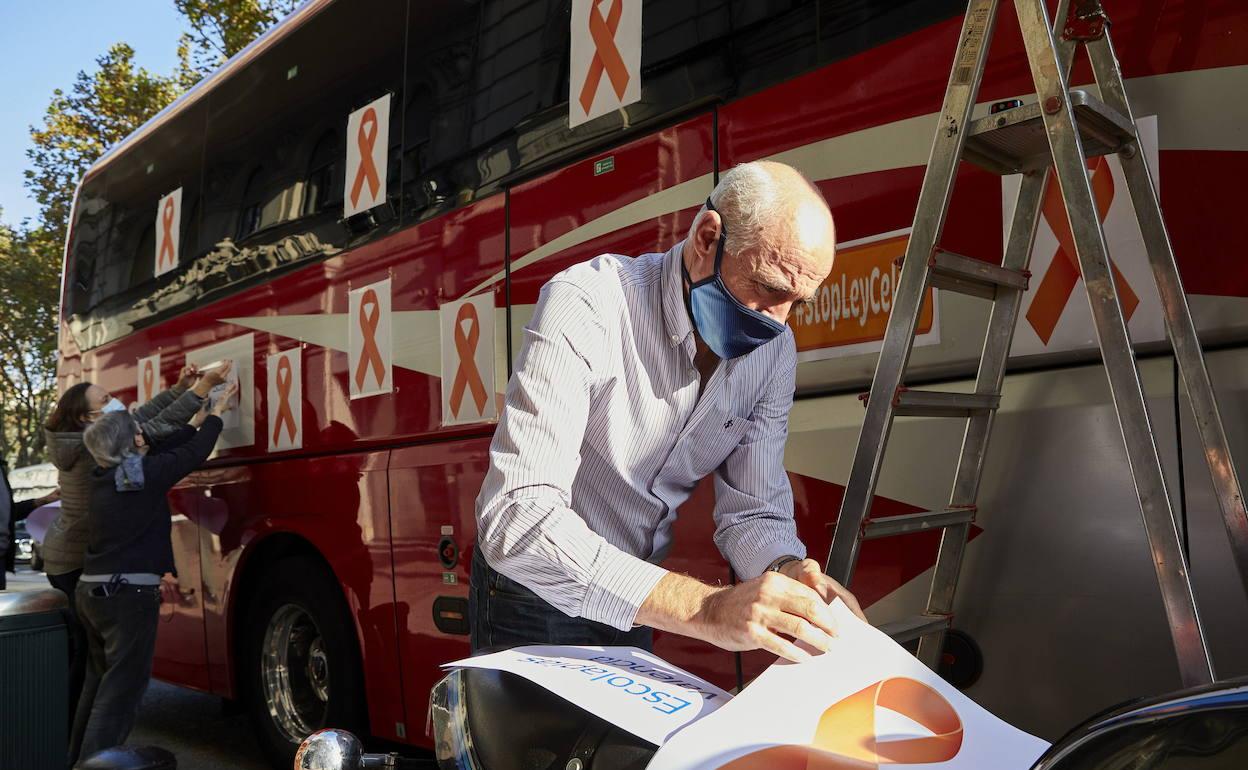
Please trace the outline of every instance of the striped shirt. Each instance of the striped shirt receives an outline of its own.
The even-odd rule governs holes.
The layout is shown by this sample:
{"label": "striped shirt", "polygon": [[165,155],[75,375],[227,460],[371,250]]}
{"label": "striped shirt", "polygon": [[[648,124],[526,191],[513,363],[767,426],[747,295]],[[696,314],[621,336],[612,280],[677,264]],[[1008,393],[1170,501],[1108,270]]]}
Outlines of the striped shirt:
{"label": "striped shirt", "polygon": [[694,364],[695,340],[685,301],[680,263],[683,241],[667,252],[631,258],[606,254],[558,273],[543,288],[506,393],[506,405],[490,449],[491,465],[476,503],[479,548],[492,568],[523,584],[561,611],[628,630],[641,604],[666,571],[659,566],[670,547],[677,509],[703,477],[714,472],[716,545],[741,578],[755,577],[781,555],[805,556],[793,517],[791,488],[782,462],[793,396],[796,358],[791,330],[742,357],[719,363],[700,395],[700,376]]}

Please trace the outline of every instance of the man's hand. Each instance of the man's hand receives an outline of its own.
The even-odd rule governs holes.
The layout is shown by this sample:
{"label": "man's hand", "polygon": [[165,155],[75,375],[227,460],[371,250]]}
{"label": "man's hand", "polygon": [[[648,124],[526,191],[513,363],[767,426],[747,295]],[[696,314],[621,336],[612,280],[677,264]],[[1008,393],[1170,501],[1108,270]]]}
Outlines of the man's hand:
{"label": "man's hand", "polygon": [[60,488],[58,487],[48,494],[35,501],[35,507],[37,508],[55,501],[59,500],[61,496]]}
{"label": "man's hand", "polygon": [[663,630],[697,638],[731,651],[764,649],[789,660],[799,662],[811,657],[791,640],[799,640],[820,651],[826,651],[837,632],[835,621],[825,599],[813,588],[778,572],[768,572],[761,576],[730,587],[712,587],[688,576],[670,573],[660,580],[638,612],[636,622]]}
{"label": "man's hand", "polygon": [[237,383],[233,383],[226,388],[215,401],[210,410],[211,414],[219,417],[232,408],[231,400],[238,392],[238,387]]}
{"label": "man's hand", "polygon": [[160,588],[160,593],[162,602],[173,604],[179,603],[181,599],[178,580],[172,573],[166,573],[161,577]]}
{"label": "man's hand", "polygon": [[186,364],[180,371],[177,386],[184,390],[190,388],[194,383],[199,374],[197,367],[191,364]]}
{"label": "man's hand", "polygon": [[855,596],[835,580],[823,573],[819,563],[811,559],[790,561],[780,566],[779,571],[788,577],[814,589],[827,603],[838,597],[842,599],[848,608],[864,622],[866,619]]}

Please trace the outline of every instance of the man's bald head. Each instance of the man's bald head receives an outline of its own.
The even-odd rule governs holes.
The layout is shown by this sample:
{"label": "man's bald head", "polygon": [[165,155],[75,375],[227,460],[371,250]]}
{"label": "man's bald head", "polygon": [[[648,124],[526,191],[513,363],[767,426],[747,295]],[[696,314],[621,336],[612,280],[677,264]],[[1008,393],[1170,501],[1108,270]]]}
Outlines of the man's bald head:
{"label": "man's bald head", "polygon": [[738,165],[725,174],[710,196],[715,211],[702,208],[691,227],[683,258],[694,283],[713,273],[715,252],[722,227],[727,233],[722,270],[724,284],[742,304],[784,322],[793,303],[809,299],[831,270],[835,255],[835,225],[822,194],[798,170],[778,162],[759,161]]}

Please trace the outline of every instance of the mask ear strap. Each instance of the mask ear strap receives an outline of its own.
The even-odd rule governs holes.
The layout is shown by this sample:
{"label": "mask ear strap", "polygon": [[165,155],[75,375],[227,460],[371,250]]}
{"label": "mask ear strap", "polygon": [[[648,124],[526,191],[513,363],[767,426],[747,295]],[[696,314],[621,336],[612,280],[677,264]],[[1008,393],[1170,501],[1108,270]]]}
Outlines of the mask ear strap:
{"label": "mask ear strap", "polygon": [[[721,268],[726,242],[726,226],[721,213],[720,215],[720,229],[714,266],[714,274],[717,278],[721,276]],[[706,206],[708,211],[714,211],[719,214],[712,202],[709,196],[706,201]]]}

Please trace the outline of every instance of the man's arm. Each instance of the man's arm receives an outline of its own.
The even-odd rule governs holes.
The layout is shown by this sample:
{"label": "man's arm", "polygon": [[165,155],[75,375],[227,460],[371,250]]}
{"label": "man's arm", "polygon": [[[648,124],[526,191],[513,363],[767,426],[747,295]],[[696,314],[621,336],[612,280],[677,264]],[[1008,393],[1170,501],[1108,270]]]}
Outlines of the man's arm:
{"label": "man's arm", "polygon": [[638,607],[667,571],[622,551],[591,530],[569,505],[588,419],[593,383],[600,377],[608,335],[589,296],[578,286],[555,280],[544,288],[533,318],[525,329],[525,342],[508,390],[506,406],[491,446],[491,465],[477,503],[478,541],[490,566],[523,584],[566,614],[589,618],[623,630],[632,627]]}
{"label": "man's arm", "polygon": [[772,381],[750,415],[750,426],[732,452],[714,474],[715,501],[714,518],[716,524],[715,543],[741,580],[759,576],[777,559],[786,556],[805,558],[807,549],[797,534],[793,513],[792,489],[783,463],[784,449],[788,434],[788,418],[793,402],[796,356],[791,334],[773,344],[785,346],[774,367]]}

